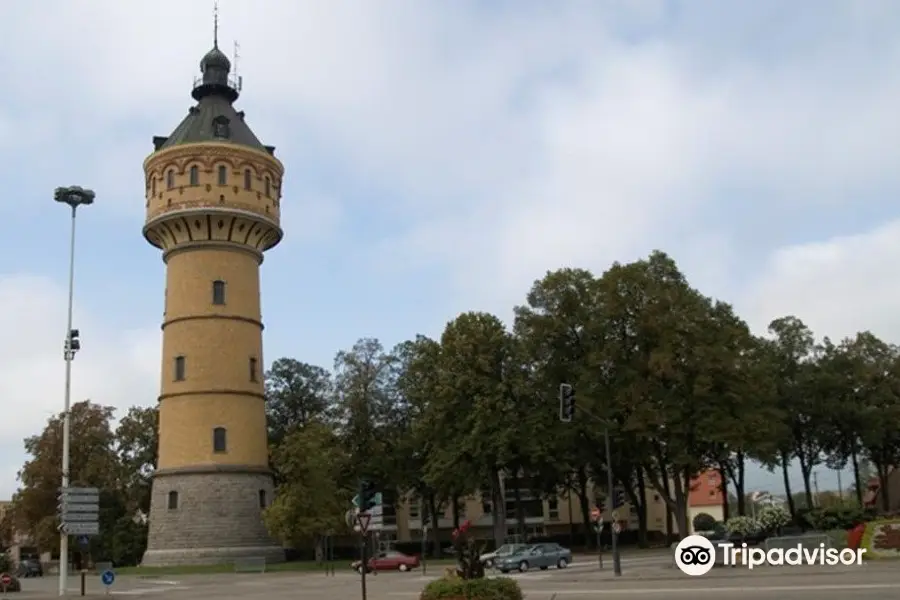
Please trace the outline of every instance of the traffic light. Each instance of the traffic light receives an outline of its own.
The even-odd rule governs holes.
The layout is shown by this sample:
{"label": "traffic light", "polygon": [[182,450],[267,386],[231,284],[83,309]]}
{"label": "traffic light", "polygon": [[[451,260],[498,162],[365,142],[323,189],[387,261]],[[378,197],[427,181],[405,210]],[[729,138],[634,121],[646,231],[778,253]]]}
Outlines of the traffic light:
{"label": "traffic light", "polygon": [[613,495],[613,508],[617,508],[622,507],[625,503],[625,493],[624,489],[620,488],[615,488]]}
{"label": "traffic light", "polygon": [[374,482],[366,480],[362,480],[360,484],[358,499],[358,507],[361,512],[366,512],[382,503],[382,495],[376,492],[376,486]]}
{"label": "traffic light", "polygon": [[64,358],[67,360],[71,360],[75,357],[76,352],[80,350],[80,342],[79,337],[80,333],[78,329],[70,329],[64,343]]}
{"label": "traffic light", "polygon": [[559,387],[560,414],[559,415],[560,421],[566,423],[571,422],[575,412],[575,392],[573,386],[563,382]]}

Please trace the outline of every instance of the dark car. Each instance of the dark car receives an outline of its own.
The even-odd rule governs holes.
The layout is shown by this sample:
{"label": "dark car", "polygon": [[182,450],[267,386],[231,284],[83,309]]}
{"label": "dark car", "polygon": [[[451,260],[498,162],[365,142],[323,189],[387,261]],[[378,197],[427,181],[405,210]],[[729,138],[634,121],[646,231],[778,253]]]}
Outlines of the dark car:
{"label": "dark car", "polygon": [[33,559],[24,559],[19,564],[16,574],[18,578],[43,577],[43,571],[41,563],[37,560]]}

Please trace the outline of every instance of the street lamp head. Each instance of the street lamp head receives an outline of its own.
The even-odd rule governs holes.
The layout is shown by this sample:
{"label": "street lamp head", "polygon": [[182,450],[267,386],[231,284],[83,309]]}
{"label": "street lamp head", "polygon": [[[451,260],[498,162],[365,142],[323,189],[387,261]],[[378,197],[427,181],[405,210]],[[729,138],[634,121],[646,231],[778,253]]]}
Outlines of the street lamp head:
{"label": "street lamp head", "polygon": [[77,186],[70,186],[68,187],[57,187],[54,193],[54,199],[55,201],[67,204],[73,208],[82,205],[89,205],[93,203],[95,196],[95,191]]}

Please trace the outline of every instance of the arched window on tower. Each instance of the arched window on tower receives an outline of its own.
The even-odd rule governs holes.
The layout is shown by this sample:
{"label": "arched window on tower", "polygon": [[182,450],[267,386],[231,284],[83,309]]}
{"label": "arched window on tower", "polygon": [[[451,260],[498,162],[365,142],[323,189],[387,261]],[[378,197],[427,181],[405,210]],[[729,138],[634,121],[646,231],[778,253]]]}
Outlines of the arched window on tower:
{"label": "arched window on tower", "polygon": [[213,451],[216,453],[223,453],[227,451],[226,429],[222,427],[217,427],[213,429]]}
{"label": "arched window on tower", "polygon": [[167,189],[173,189],[175,185],[174,180],[174,170],[168,170],[166,174],[166,179]]}
{"label": "arched window on tower", "polygon": [[250,169],[245,169],[244,174],[244,190],[252,190],[252,174]]}
{"label": "arched window on tower", "polygon": [[152,196],[155,196],[157,192],[157,179],[155,175],[153,175],[151,181],[151,192]]}
{"label": "arched window on tower", "polygon": [[173,490],[168,492],[167,506],[169,510],[176,510],[178,507],[178,492]]}
{"label": "arched window on tower", "polygon": [[268,176],[266,176],[265,179],[265,195],[268,197],[272,196],[271,195],[271,184],[270,180]]}
{"label": "arched window on tower", "polygon": [[267,495],[266,490],[260,489],[258,492],[258,496],[259,506],[261,509],[265,509],[267,505]]}
{"label": "arched window on tower", "polygon": [[218,185],[227,185],[227,167],[221,164],[218,168]]}
{"label": "arched window on tower", "polygon": [[195,186],[199,184],[199,171],[197,165],[190,167],[189,175],[190,181],[190,185]]}

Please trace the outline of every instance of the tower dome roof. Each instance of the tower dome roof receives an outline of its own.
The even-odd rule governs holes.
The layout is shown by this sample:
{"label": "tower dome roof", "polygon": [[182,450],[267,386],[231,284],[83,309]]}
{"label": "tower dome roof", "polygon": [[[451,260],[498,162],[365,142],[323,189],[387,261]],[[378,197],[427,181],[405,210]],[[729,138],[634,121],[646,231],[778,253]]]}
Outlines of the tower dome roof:
{"label": "tower dome roof", "polygon": [[220,69],[226,72],[230,72],[231,68],[231,63],[227,56],[216,45],[200,60],[200,67],[201,73],[205,73],[210,69]]}

